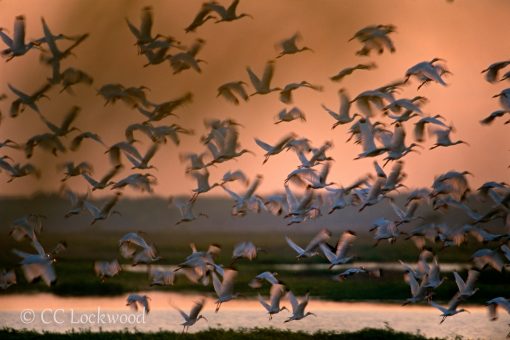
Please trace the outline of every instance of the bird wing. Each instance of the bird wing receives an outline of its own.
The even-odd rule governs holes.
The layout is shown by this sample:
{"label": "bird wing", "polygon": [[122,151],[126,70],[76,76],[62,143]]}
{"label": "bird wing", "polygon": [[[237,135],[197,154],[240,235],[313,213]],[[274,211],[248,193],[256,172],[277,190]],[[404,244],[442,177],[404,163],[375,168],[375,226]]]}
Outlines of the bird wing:
{"label": "bird wing", "polygon": [[329,239],[331,234],[330,233],[327,229],[322,229],[309,243],[305,249],[305,252],[313,251],[315,249],[321,244],[325,242]]}
{"label": "bird wing", "polygon": [[250,80],[254,88],[257,90],[261,87],[261,81],[254,73],[251,69],[252,68],[248,67],[246,69],[250,78]]}
{"label": "bird wing", "polygon": [[439,310],[443,313],[446,313],[448,311],[445,307],[441,306],[433,301],[430,301],[429,304]]}
{"label": "bird wing", "polygon": [[271,309],[271,307],[264,299],[260,294],[260,292],[258,295],[258,299],[262,306],[269,312]]}
{"label": "bird wing", "polygon": [[118,193],[111,199],[105,203],[101,210],[104,213],[109,213],[113,207],[118,201],[120,197],[120,193]]}
{"label": "bird wing", "polygon": [[225,268],[223,277],[221,295],[228,294],[232,294],[233,292],[234,282],[235,276],[236,278],[238,272],[236,270],[230,269],[226,269]]}
{"label": "bird wing", "polygon": [[285,238],[289,246],[300,255],[304,253],[304,249],[303,249],[293,242],[290,238],[286,236]]}
{"label": "bird wing", "polygon": [[[222,86],[218,88],[218,95],[222,95],[226,100],[237,105],[239,104],[239,100],[238,99],[233,93],[231,89],[227,87]],[[241,90],[244,91],[244,90],[245,89]]]}
{"label": "bird wing", "polygon": [[340,119],[340,115],[337,113],[333,111],[328,108],[323,104],[321,104],[322,108],[331,116],[336,120],[339,120]]}
{"label": "bird wing", "polygon": [[269,88],[270,83],[272,79],[274,70],[274,66],[273,62],[267,62],[265,67],[263,76],[262,81],[263,84]]}
{"label": "bird wing", "polygon": [[77,106],[73,106],[69,112],[66,115],[60,127],[61,130],[67,132],[69,128],[72,123],[76,118],[81,109],[81,108]]}
{"label": "bird wing", "polygon": [[205,302],[205,299],[202,298],[202,299],[195,303],[195,304],[191,310],[189,316],[190,319],[195,319],[199,316],[198,315],[204,306]]}
{"label": "bird wing", "polygon": [[471,289],[473,289],[475,284],[478,279],[479,275],[480,277],[480,272],[476,270],[469,270],[468,272],[468,276],[466,282],[466,288]]}
{"label": "bird wing", "polygon": [[293,312],[294,314],[299,308],[299,303],[296,298],[292,291],[289,290],[287,293],[287,296],[291,304]]}
{"label": "bird wing", "polygon": [[344,258],[350,246],[354,240],[357,236],[354,232],[350,231],[345,231],[339,241],[337,245],[336,252],[336,256],[339,258]]}
{"label": "bird wing", "polygon": [[285,290],[285,286],[277,283],[278,284],[272,284],[270,291],[270,295],[271,307],[279,308],[280,301],[282,297]]}
{"label": "bird wing", "polygon": [[337,259],[336,255],[332,252],[326,244],[322,243],[321,242],[320,247],[326,257],[330,263],[334,263]]}
{"label": "bird wing", "polygon": [[257,138],[255,138],[255,143],[267,152],[269,152],[273,150],[273,147],[270,145],[264,142]]}
{"label": "bird wing", "polygon": [[11,38],[5,33],[4,33],[3,29],[0,29],[0,37],[7,46],[12,49],[13,45],[13,42]]}
{"label": "bird wing", "polygon": [[101,210],[90,202],[86,200],[84,202],[85,209],[86,208],[93,217],[97,217],[101,215]]}

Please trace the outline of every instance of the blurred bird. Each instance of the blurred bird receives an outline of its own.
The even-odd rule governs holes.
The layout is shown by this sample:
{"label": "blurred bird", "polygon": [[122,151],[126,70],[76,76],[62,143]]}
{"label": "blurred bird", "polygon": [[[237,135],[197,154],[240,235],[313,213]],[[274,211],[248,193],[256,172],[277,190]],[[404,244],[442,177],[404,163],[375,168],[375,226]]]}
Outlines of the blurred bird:
{"label": "blurred bird", "polygon": [[156,261],[160,259],[160,257],[154,244],[147,242],[142,236],[143,233],[139,232],[131,232],[124,235],[118,242],[119,250],[123,258],[133,259],[132,265],[135,266],[138,264],[149,264]]}
{"label": "blurred bird", "polygon": [[473,253],[471,257],[476,267],[481,270],[485,268],[486,266],[490,266],[499,272],[501,272],[504,266],[504,262],[499,253],[491,249],[484,248],[478,250],[474,253]]}
{"label": "blurred bird", "polygon": [[39,134],[31,137],[25,144],[24,149],[26,158],[32,158],[34,150],[37,147],[52,153],[53,155],[57,157],[59,152],[64,153],[66,149],[59,137],[54,134],[50,133],[42,133],[44,134]]}
{"label": "blurred bird", "polygon": [[110,278],[115,276],[122,270],[120,265],[117,259],[115,259],[111,261],[95,261],[94,264],[94,270],[96,274],[96,276],[98,276],[102,282],[104,282],[106,278]]}
{"label": "blurred bird", "polygon": [[243,81],[236,81],[234,82],[229,82],[222,85],[218,88],[218,93],[216,97],[221,96],[228,101],[237,105],[239,104],[239,100],[237,96],[245,101],[249,101],[249,97],[244,87],[247,84]]}
{"label": "blurred bird", "polygon": [[470,269],[468,272],[467,280],[465,282],[457,272],[453,273],[459,292],[458,291],[459,297],[464,299],[470,297],[476,293],[479,289],[474,287],[476,282],[480,276],[480,272],[478,270]]}
{"label": "blurred bird", "polygon": [[0,159],[0,169],[5,171],[9,174],[10,178],[7,182],[9,183],[18,178],[24,177],[30,175],[34,175],[38,179],[40,178],[41,174],[40,170],[30,163],[27,163],[23,165],[19,163],[15,163],[11,164],[5,160],[11,158],[7,156],[2,156]]}
{"label": "blurred bird", "polygon": [[329,246],[324,243],[320,243],[320,247],[324,255],[328,260],[331,264],[328,269],[332,269],[336,265],[343,264],[347,263],[353,259],[353,257],[346,257],[347,253],[352,243],[357,236],[353,231],[348,230],[343,232],[337,243],[334,254],[330,249]]}
{"label": "blurred bird", "polygon": [[272,285],[280,283],[280,281],[275,277],[278,276],[278,273],[273,272],[267,272],[267,271],[259,274],[253,279],[252,279],[248,285],[252,288],[258,288],[262,287],[262,283],[265,281]]}
{"label": "blurred bird", "polygon": [[283,322],[286,322],[284,323],[295,320],[300,320],[310,315],[316,316],[315,314],[311,312],[306,312],[305,314],[305,309],[309,301],[309,292],[307,292],[301,301],[298,301],[293,292],[289,290],[287,293],[287,298],[288,296],[290,303],[291,301],[292,311],[293,315]]}
{"label": "blurred bird", "polygon": [[450,134],[453,130],[453,127],[450,127],[446,129],[440,128],[430,128],[430,130],[429,130],[431,134],[435,135],[436,139],[436,143],[431,147],[429,149],[433,149],[439,147],[446,147],[453,146],[459,144],[465,144],[469,146],[469,143],[466,142],[462,140],[458,140],[454,142],[450,139]]}
{"label": "blurred bird", "polygon": [[443,313],[439,316],[442,316],[442,320],[440,322],[441,325],[444,322],[447,317],[455,315],[462,312],[468,312],[467,310],[463,309],[457,309],[457,308],[461,301],[461,300],[457,293],[451,300],[448,305],[448,308],[439,305],[433,301],[431,301],[428,303],[442,312]]}
{"label": "blurred bird", "polygon": [[231,269],[224,269],[223,279],[221,283],[215,272],[210,273],[212,276],[214,289],[218,297],[216,303],[216,307],[215,312],[217,313],[220,308],[222,303],[229,301],[238,297],[239,294],[233,292],[234,288],[234,281],[238,273],[237,270]]}
{"label": "blurred bird", "polygon": [[356,32],[353,37],[348,40],[351,41],[357,39],[364,45],[360,50],[356,52],[356,55],[363,56],[368,56],[372,50],[376,50],[378,54],[382,54],[386,48],[388,50],[393,54],[396,50],[392,40],[387,36],[391,33],[395,32],[396,28],[394,25],[376,25],[372,26],[368,26]]}
{"label": "blurred bird", "polygon": [[244,194],[238,194],[229,189],[221,183],[222,188],[229,194],[232,199],[234,199],[234,204],[232,208],[232,216],[244,216],[248,211],[252,211],[257,213],[261,210],[264,210],[265,208],[264,202],[255,193],[261,182],[263,176],[257,175],[255,179],[250,186],[245,192]]}
{"label": "blurred bird", "polygon": [[14,272],[14,270],[5,271],[7,270],[3,269],[0,272],[0,289],[4,290],[13,285],[17,283],[15,270]]}
{"label": "blurred bird", "polygon": [[51,132],[53,134],[58,137],[63,137],[72,132],[73,131],[79,131],[79,129],[75,127],[71,127],[71,125],[76,119],[78,115],[81,110],[81,108],[77,106],[73,106],[68,112],[65,116],[63,122],[58,126],[52,123],[43,116],[45,115],[39,114],[41,119]]}
{"label": "blurred bird", "polygon": [[[489,125],[497,118],[499,118],[505,116],[506,114],[510,114],[510,111],[501,110],[497,110],[491,113],[491,114],[480,121],[481,124],[484,125]],[[505,122],[505,124],[509,124],[510,122],[510,120],[509,120]]]}
{"label": "blurred bird", "polygon": [[218,19],[213,15],[209,15],[212,11],[211,7],[207,5],[209,4],[207,3],[203,3],[199,11],[195,16],[193,20],[185,29],[185,33],[194,32],[198,27],[202,26],[206,22],[211,19]]}
{"label": "blurred bird", "polygon": [[92,215],[93,219],[90,224],[93,225],[98,221],[107,219],[111,214],[116,214],[120,215],[119,211],[112,210],[117,203],[120,197],[121,193],[115,193],[117,194],[107,201],[105,203],[100,209],[89,201],[84,201],[84,206],[88,211]]}
{"label": "blurred bird", "polygon": [[7,58],[6,61],[9,61],[15,57],[18,57],[23,55],[33,48],[37,46],[37,44],[33,42],[26,43],[25,38],[25,31],[26,27],[25,18],[23,15],[18,15],[15,19],[13,31],[13,38],[10,37],[4,32],[5,28],[0,28],[0,37],[5,44],[8,48],[1,51],[0,53],[2,57]]}
{"label": "blurred bird", "polygon": [[205,300],[206,299],[202,298],[194,304],[189,314],[187,314],[179,308],[175,306],[174,307],[180,314],[184,320],[185,322],[181,324],[183,327],[183,333],[184,333],[188,330],[190,326],[194,325],[198,320],[203,319],[207,321],[208,321],[206,317],[205,317],[201,314],[200,313],[203,308],[205,304]]}
{"label": "blurred bird", "polygon": [[338,82],[342,81],[345,76],[351,75],[354,71],[359,70],[371,70],[377,68],[377,65],[374,63],[369,63],[367,64],[358,64],[355,66],[351,67],[347,67],[341,70],[335,75],[331,77],[330,76],[330,80],[337,82]]}
{"label": "blurred bird", "polygon": [[[326,229],[321,229],[307,245],[304,249],[300,247],[295,243],[288,237],[285,237],[288,244],[297,254],[296,258],[298,259],[310,257],[318,255],[318,250],[321,244],[327,241],[331,236],[331,232]],[[344,246],[347,247],[347,245]]]}
{"label": "blurred bird", "polygon": [[146,295],[132,294],[131,294],[127,297],[127,301],[126,306],[130,306],[134,311],[138,311],[139,308],[143,308],[143,312],[147,314],[150,312],[150,305],[149,303],[150,297]]}
{"label": "blurred bird", "polygon": [[270,293],[270,297],[269,299],[270,303],[269,305],[259,293],[258,299],[262,306],[265,308],[269,315],[269,320],[271,320],[273,315],[278,313],[283,310],[288,310],[285,306],[280,307],[280,299],[284,296],[286,287],[281,284],[277,283],[271,285]]}
{"label": "blurred bird", "polygon": [[112,185],[111,190],[122,188],[128,186],[132,188],[141,192],[145,192],[152,193],[153,191],[153,185],[157,184],[157,180],[155,176],[148,173],[140,174],[135,174],[130,175],[118,181]]}
{"label": "blurred bird", "polygon": [[384,218],[379,218],[374,222],[373,227],[368,231],[375,231],[374,238],[375,242],[374,247],[377,246],[380,241],[387,239],[390,243],[394,243],[397,239],[403,232],[399,231],[397,226],[395,223]]}
{"label": "blurred bird", "polygon": [[85,72],[75,68],[69,67],[61,73],[62,88],[60,92],[66,91],[71,94],[75,94],[72,89],[72,86],[82,83],[90,86],[93,82],[93,78]]}
{"label": "blurred bird", "polygon": [[270,145],[255,137],[255,141],[259,147],[260,147],[266,152],[264,156],[264,160],[262,164],[264,164],[268,161],[270,157],[278,154],[283,151],[290,141],[291,141],[297,136],[293,133],[290,133],[281,138],[276,144],[272,145]]}
{"label": "blurred bird", "polygon": [[174,285],[175,277],[175,272],[171,270],[163,270],[152,268],[151,268],[149,272],[150,286],[163,286]]}
{"label": "blurred bird", "polygon": [[278,87],[273,88],[269,87],[273,76],[274,68],[274,62],[269,60],[266,64],[262,78],[257,77],[253,72],[249,66],[246,69],[250,78],[252,85],[255,89],[255,92],[250,95],[251,96],[257,94],[261,95],[270,93],[274,91],[281,91],[282,89]]}
{"label": "blurred bird", "polygon": [[357,113],[354,113],[351,117],[349,114],[351,103],[349,98],[345,89],[339,89],[338,93],[340,101],[340,107],[338,112],[333,111],[328,108],[323,104],[321,104],[324,110],[326,110],[336,121],[332,128],[333,130],[336,126],[346,124],[352,122],[355,118],[361,116]]}
{"label": "blurred bird", "polygon": [[297,32],[289,38],[281,41],[275,45],[277,46],[276,47],[282,51],[279,54],[276,58],[280,58],[286,55],[294,54],[305,51],[309,51],[313,52],[312,48],[306,47],[298,48],[297,45],[297,41],[302,39],[301,33]]}
{"label": "blurred bird", "polygon": [[497,313],[498,307],[500,307],[504,309],[509,315],[510,313],[510,300],[506,299],[503,297],[498,297],[490,300],[486,302],[487,306],[488,306],[489,316],[490,320],[493,321],[497,320],[498,316]]}
{"label": "blurred bird", "polygon": [[207,217],[209,216],[203,213],[199,213],[196,217],[192,210],[195,202],[189,199],[185,199],[180,197],[170,197],[168,202],[178,208],[181,215],[181,219],[174,224],[178,225],[182,223],[194,221],[197,217],[202,216]]}
{"label": "blurred bird", "polygon": [[306,122],[306,118],[304,113],[297,107],[293,107],[292,109],[288,110],[286,108],[280,111],[275,118],[276,118],[276,122],[273,124],[278,124],[284,122],[290,122],[298,119],[302,122]]}
{"label": "blurred bird", "polygon": [[121,170],[122,169],[121,165],[113,168],[107,173],[98,181],[94,179],[86,172],[81,173],[82,177],[92,186],[92,191],[97,190],[101,190],[106,188],[115,184],[116,183],[110,180],[117,175]]}
{"label": "blurred bird", "polygon": [[418,122],[415,123],[414,134],[415,140],[419,142],[423,142],[424,140],[424,131],[425,127],[427,124],[431,124],[441,126],[445,128],[449,127],[438,118],[445,119],[440,115],[436,115],[434,116],[430,116],[421,118]]}
{"label": "blurred bird", "polygon": [[235,245],[233,252],[232,259],[232,264],[238,260],[238,259],[245,258],[251,261],[257,257],[257,253],[261,251],[262,251],[262,249],[257,247],[250,241],[245,241],[247,242],[242,242]]}
{"label": "blurred bird", "polygon": [[292,93],[294,91],[300,88],[308,88],[312,89],[316,91],[321,91],[323,90],[322,86],[316,85],[314,85],[306,81],[302,81],[298,83],[290,83],[286,85],[285,86],[280,92],[280,101],[286,104],[290,104],[293,102]]}
{"label": "blurred bird", "polygon": [[493,98],[495,98],[499,97],[500,104],[502,108],[506,111],[510,111],[510,88],[508,88],[503,90],[498,94],[494,95]]}
{"label": "blurred bird", "polygon": [[447,85],[441,77],[440,73],[434,64],[438,61],[444,61],[440,58],[434,58],[430,61],[424,61],[417,64],[411,67],[405,72],[406,82],[413,76],[417,78],[421,82],[428,80],[437,82],[443,86]]}
{"label": "blurred bird", "polygon": [[48,83],[46,83],[35,92],[33,94],[29,95],[21,91],[9,84],[8,85],[9,88],[18,98],[11,103],[10,112],[10,116],[14,118],[18,116],[18,114],[24,111],[26,106],[30,107],[33,110],[38,113],[40,113],[40,111],[36,103],[36,102],[42,98],[49,98],[44,94],[51,89],[52,85]]}
{"label": "blurred bird", "polygon": [[240,0],[233,0],[229,6],[227,7],[222,6],[215,1],[211,1],[204,4],[204,7],[208,9],[212,12],[214,12],[221,17],[214,23],[228,22],[240,19],[244,17],[254,18],[250,14],[244,13],[238,14],[236,13],[238,4]]}
{"label": "blurred bird", "polygon": [[486,81],[490,83],[494,83],[498,81],[498,75],[500,71],[501,70],[509,65],[510,65],[510,60],[506,60],[508,61],[503,61],[494,63],[490,65],[485,69],[481,71],[482,74],[485,73],[485,77]]}
{"label": "blurred bird", "polygon": [[106,147],[106,146],[98,134],[90,132],[83,132],[72,139],[70,146],[70,150],[72,151],[76,151],[81,145],[83,140],[86,139],[90,139]]}

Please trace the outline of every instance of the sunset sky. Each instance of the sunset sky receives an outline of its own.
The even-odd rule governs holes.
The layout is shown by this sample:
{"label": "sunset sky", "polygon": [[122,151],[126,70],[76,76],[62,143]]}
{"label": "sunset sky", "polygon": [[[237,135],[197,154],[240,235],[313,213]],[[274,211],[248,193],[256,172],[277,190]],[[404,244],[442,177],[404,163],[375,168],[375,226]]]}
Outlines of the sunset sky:
{"label": "sunset sky", "polygon": [[[416,80],[400,94],[398,98],[411,98],[418,94],[430,98],[422,110],[429,115],[441,114],[455,129],[452,140],[462,139],[471,144],[428,150],[434,141],[428,138],[421,154],[412,153],[405,157],[406,185],[410,187],[430,186],[435,175],[451,170],[468,170],[474,174],[471,184],[475,187],[486,181],[510,181],[510,149],[509,126],[501,119],[488,126],[479,125],[480,120],[500,107],[493,95],[510,86],[510,81],[493,84],[486,82],[480,72],[493,62],[510,59],[508,42],[510,2],[505,0],[478,1],[474,0],[368,1],[255,0],[239,2],[238,13],[250,13],[254,19],[246,18],[233,22],[216,24],[210,21],[193,33],[184,32],[200,8],[202,1],[57,1],[1,0],[0,5],[0,25],[11,35],[15,15],[26,15],[28,40],[43,36],[40,20],[43,16],[54,34],[62,33],[70,35],[89,33],[90,37],[74,51],[76,55],[65,60],[63,69],[70,66],[83,70],[94,78],[93,86],[75,85],[73,95],[60,91],[60,84],[49,93],[50,100],[42,99],[39,106],[43,115],[57,124],[72,105],[80,105],[82,110],[74,125],[85,131],[96,131],[109,146],[123,140],[125,126],[145,120],[141,114],[120,102],[105,107],[103,99],[95,91],[106,83],[120,83],[126,86],[144,85],[151,89],[148,97],[155,102],[170,100],[190,91],[194,94],[194,102],[175,111],[180,116],[166,119],[156,125],[175,123],[195,131],[195,136],[182,136],[182,144],[177,147],[170,142],[160,149],[154,159],[159,185],[154,189],[157,195],[185,194],[195,187],[194,180],[184,175],[185,164],[180,163],[178,153],[187,151],[200,152],[206,149],[198,140],[205,133],[204,118],[231,118],[242,124],[240,141],[242,146],[255,152],[211,169],[211,181],[216,181],[228,170],[243,169],[251,178],[260,173],[264,178],[259,192],[263,194],[283,190],[282,180],[298,165],[297,157],[290,151],[273,157],[263,166],[263,151],[253,142],[256,137],[271,144],[290,132],[310,139],[315,147],[329,140],[335,144],[329,155],[335,158],[329,179],[346,186],[364,173],[373,173],[372,159],[353,160],[361,151],[361,146],[346,142],[349,125],[330,130],[333,120],[321,107],[321,103],[336,111],[339,107],[337,92],[343,86],[352,98],[362,91],[375,88],[403,77],[407,69],[417,63],[437,57],[443,58],[453,75],[446,78],[447,88],[435,83],[416,91]],[[8,137],[22,144],[33,135],[47,131],[35,112],[28,108],[16,119],[9,118],[8,111],[14,96],[7,87],[8,83],[28,93],[37,90],[51,74],[51,69],[39,62],[39,52],[35,50],[8,62],[0,60],[0,94],[5,93],[9,97],[0,103],[3,119],[0,125],[0,141]],[[201,74],[189,70],[173,76],[169,63],[144,68],[145,57],[137,54],[134,38],[127,27],[125,17],[138,26],[142,7],[150,5],[154,8],[154,32],[172,36],[189,46],[195,39],[202,38],[207,42],[198,57],[207,61]],[[241,80],[249,82],[246,66],[261,74],[267,61],[277,56],[276,43],[293,35],[299,31],[303,38],[300,44],[314,50],[284,57],[276,61],[273,86],[283,87],[287,83],[305,80],[324,87],[323,93],[301,88],[294,93],[294,105],[288,106],[279,101],[277,92],[262,96],[255,96],[237,106],[216,97],[217,87],[227,82]],[[95,168],[94,177],[101,177],[111,166],[101,146],[86,141],[78,153],[69,152],[57,158],[39,149],[29,161],[43,169],[43,176],[39,181],[31,177],[20,178],[9,184],[5,172],[0,174],[0,194],[5,195],[24,195],[39,191],[58,191],[61,176],[55,166],[67,160],[89,160]],[[372,24],[394,24],[398,29],[391,36],[396,47],[396,53],[372,54],[368,57],[355,56],[361,43],[347,40],[359,29]],[[297,106],[306,114],[307,123],[297,121],[274,125],[274,117],[282,108]],[[374,61],[378,66],[376,70],[355,72],[338,84],[328,79],[345,67]],[[82,178],[73,178],[68,182],[76,191],[84,192],[88,186]],[[26,163],[23,153],[1,149],[1,154],[10,154],[17,162]],[[413,119],[405,124],[408,144],[412,142]],[[138,146],[143,152],[152,144],[144,138],[144,144]],[[132,172],[126,169],[117,179]],[[220,188],[210,194],[224,194]],[[71,134],[65,140],[67,145],[72,138]],[[350,113],[358,112],[354,104]]]}

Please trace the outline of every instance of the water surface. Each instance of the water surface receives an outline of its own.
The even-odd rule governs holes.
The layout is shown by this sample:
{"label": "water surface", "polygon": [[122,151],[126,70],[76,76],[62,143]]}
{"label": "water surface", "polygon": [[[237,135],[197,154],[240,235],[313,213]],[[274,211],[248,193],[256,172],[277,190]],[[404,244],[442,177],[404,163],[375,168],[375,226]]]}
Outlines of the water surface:
{"label": "water surface", "polygon": [[[283,311],[270,321],[262,306],[254,299],[239,299],[223,304],[219,312],[214,312],[214,297],[208,297],[203,312],[208,321],[201,320],[189,331],[197,331],[209,328],[236,328],[271,327],[288,330],[314,332],[321,330],[346,331],[354,331],[367,327],[384,328],[389,326],[396,330],[423,334],[430,337],[453,337],[458,335],[471,339],[504,339],[509,330],[510,316],[502,313],[496,322],[489,321],[485,306],[466,306],[470,313],[463,313],[449,318],[440,326],[440,312],[434,308],[425,305],[415,306],[405,306],[377,303],[349,303],[321,301],[312,298],[307,309],[317,315],[308,317],[303,320],[283,323],[290,313]],[[126,296],[112,297],[61,297],[49,294],[17,295],[5,295],[0,297],[0,327],[24,328],[33,330],[62,332],[81,329],[112,331],[125,329],[152,332],[161,330],[182,331],[180,314],[171,306],[176,305],[187,312],[200,296],[162,292],[146,292],[151,299],[151,312],[144,316],[142,312],[131,311],[126,305]],[[102,321],[97,320],[98,314],[105,315]],[[283,304],[290,308],[290,303],[284,299]],[[21,321],[22,312],[25,318],[30,320]]]}

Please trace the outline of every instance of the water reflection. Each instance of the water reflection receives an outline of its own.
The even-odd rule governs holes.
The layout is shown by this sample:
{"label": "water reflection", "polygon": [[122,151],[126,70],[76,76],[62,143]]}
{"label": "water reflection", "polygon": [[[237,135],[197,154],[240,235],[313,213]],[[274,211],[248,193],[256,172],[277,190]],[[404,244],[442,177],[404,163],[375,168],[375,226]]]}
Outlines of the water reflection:
{"label": "water reflection", "polygon": [[[354,264],[344,264],[335,266],[333,269],[339,271],[354,267],[365,267],[367,270],[378,269],[390,271],[403,271],[403,266],[397,262],[357,262]],[[302,263],[298,264],[274,264],[274,270],[290,271],[294,271],[296,272],[308,270],[329,270],[329,264],[323,263]],[[446,272],[461,271],[469,269],[472,265],[468,263],[441,263],[441,271]],[[135,266],[129,265],[122,265],[122,270],[130,272],[137,272],[146,273],[148,269],[146,265],[139,265]],[[165,265],[151,265],[151,268],[162,270],[173,270],[177,268],[177,266]],[[413,268],[417,268],[416,263],[407,263]]]}
{"label": "water reflection", "polygon": [[[309,310],[317,314],[316,318],[312,316],[297,322],[283,323],[288,313],[284,311],[269,321],[266,313],[255,299],[246,299],[229,302],[223,305],[219,313],[214,313],[214,298],[207,298],[204,314],[210,322],[200,322],[190,330],[195,331],[210,328],[271,327],[283,329],[313,332],[321,330],[352,331],[367,327],[384,328],[388,325],[394,329],[414,333],[419,332],[430,337],[452,337],[459,335],[469,338],[496,339],[504,339],[508,331],[509,315],[503,315],[496,322],[490,322],[484,306],[467,306],[471,314],[465,313],[449,318],[441,326],[438,310],[427,306],[406,306],[372,303],[345,303],[311,300],[309,304]],[[200,296],[162,292],[147,292],[152,299],[151,312],[147,315],[130,311],[125,304],[125,297],[60,297],[49,294],[19,295],[0,296],[0,327],[6,327],[63,332],[74,329],[109,330],[136,329],[140,331],[155,331],[162,330],[181,331],[181,316],[171,307],[170,302],[187,311]],[[20,313],[28,309],[33,310],[34,320],[24,324],[20,318]],[[97,315],[105,315],[111,319],[100,322]],[[284,305],[289,305],[288,301],[284,301]]]}

